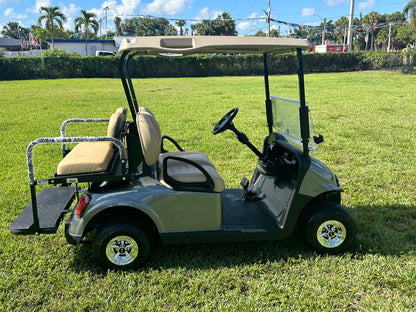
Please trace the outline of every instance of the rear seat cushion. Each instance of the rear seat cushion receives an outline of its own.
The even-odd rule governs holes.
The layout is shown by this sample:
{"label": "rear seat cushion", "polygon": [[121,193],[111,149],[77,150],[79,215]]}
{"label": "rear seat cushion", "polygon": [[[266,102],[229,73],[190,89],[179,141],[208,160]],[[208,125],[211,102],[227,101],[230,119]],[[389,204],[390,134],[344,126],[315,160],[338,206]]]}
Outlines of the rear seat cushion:
{"label": "rear seat cushion", "polygon": [[83,142],[76,145],[66,157],[62,159],[57,168],[57,175],[68,175],[84,173],[93,173],[106,171],[113,154],[112,142]]}
{"label": "rear seat cushion", "polygon": [[[116,110],[116,111],[110,118],[107,131],[107,135],[108,137],[112,137],[119,138],[122,125],[124,125],[126,121],[126,109],[121,107]],[[120,121],[119,118],[120,114],[121,116]]]}
{"label": "rear seat cushion", "polygon": [[[94,173],[106,171],[110,162],[114,151],[112,142],[81,142],[74,147],[61,161],[58,165],[57,170],[57,175],[69,175],[87,173]],[[126,109],[121,107],[116,110],[116,111],[111,117],[108,125],[107,136],[119,138],[121,129],[126,120]]]}

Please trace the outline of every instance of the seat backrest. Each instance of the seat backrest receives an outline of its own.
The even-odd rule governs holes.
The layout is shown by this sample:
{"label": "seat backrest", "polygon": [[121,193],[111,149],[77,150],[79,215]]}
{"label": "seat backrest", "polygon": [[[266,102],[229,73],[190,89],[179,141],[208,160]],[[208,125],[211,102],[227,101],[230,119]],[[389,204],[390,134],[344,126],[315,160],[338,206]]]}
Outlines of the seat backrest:
{"label": "seat backrest", "polygon": [[115,113],[113,113],[111,117],[108,125],[107,134],[108,137],[113,137],[119,139],[121,134],[121,131],[126,121],[127,113],[127,109],[121,107],[117,109]]}
{"label": "seat backrest", "polygon": [[161,149],[161,144],[162,138],[160,128],[158,123],[156,119],[149,109],[144,107],[140,107],[136,115],[136,120],[139,137],[144,159],[147,165],[150,166],[157,162]]}

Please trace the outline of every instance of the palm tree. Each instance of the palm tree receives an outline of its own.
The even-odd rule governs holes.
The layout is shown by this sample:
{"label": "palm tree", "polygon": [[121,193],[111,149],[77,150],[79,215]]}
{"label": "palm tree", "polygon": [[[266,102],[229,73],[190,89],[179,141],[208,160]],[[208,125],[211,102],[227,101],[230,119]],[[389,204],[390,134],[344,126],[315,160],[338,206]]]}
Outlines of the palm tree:
{"label": "palm tree", "polygon": [[[403,13],[406,17],[410,17],[411,24],[414,29],[415,29],[415,34],[416,32],[416,0],[410,0],[405,6],[403,10]],[[414,48],[416,48],[416,34],[415,36]]]}
{"label": "palm tree", "polygon": [[177,20],[175,23],[180,29],[180,34],[182,37],[184,33],[183,32],[183,26],[186,24],[185,20],[181,19]]}
{"label": "palm tree", "polygon": [[43,7],[43,5],[40,9],[40,13],[44,12],[45,13],[38,18],[38,23],[40,24],[43,20],[47,21],[45,23],[46,28],[51,31],[52,48],[54,48],[54,27],[55,21],[61,29],[63,28],[63,24],[66,20],[66,18],[64,14],[60,11],[58,6],[48,7]]}
{"label": "palm tree", "polygon": [[99,27],[98,23],[96,19],[96,14],[91,12],[88,12],[82,9],[81,12],[82,16],[78,17],[74,20],[75,24],[75,32],[77,32],[82,28],[84,29],[86,46],[85,47],[86,51],[86,55],[88,55],[87,49],[88,37],[88,32],[90,27],[93,29],[94,33],[94,38],[96,35]]}
{"label": "palm tree", "polygon": [[2,35],[3,35],[10,38],[19,39],[19,24],[20,23],[16,22],[11,21],[13,22],[8,22],[4,27],[3,25]]}
{"label": "palm tree", "polygon": [[380,18],[380,16],[378,12],[372,11],[366,15],[363,19],[363,22],[369,24],[369,28],[371,35],[371,41],[370,48],[371,46],[371,51],[373,51],[373,47],[375,47],[374,40],[374,32],[376,24],[379,22]]}
{"label": "palm tree", "polygon": [[191,24],[191,36],[192,36],[196,35],[197,25],[195,24]]}

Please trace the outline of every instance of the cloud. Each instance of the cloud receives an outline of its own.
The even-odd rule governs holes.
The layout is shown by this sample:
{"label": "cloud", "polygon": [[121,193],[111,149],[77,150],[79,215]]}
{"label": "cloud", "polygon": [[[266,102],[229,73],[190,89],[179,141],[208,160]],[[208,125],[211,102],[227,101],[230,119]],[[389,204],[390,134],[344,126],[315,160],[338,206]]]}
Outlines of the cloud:
{"label": "cloud", "polygon": [[33,7],[28,8],[27,11],[28,11],[35,14],[39,13],[41,7],[47,7],[51,6],[51,1],[49,0],[36,0],[35,6]]}
{"label": "cloud", "polygon": [[301,17],[305,17],[312,16],[316,15],[316,10],[313,8],[304,8],[301,13]]}
{"label": "cloud", "polygon": [[77,7],[76,5],[71,3],[67,7],[64,3],[60,3],[59,8],[60,6],[60,11],[64,14],[67,20],[64,24],[64,29],[73,30],[75,26],[74,23],[74,18],[81,16],[81,7]]}
{"label": "cloud", "polygon": [[0,4],[4,4],[10,2],[19,2],[19,0],[0,0]]}
{"label": "cloud", "polygon": [[154,1],[146,5],[144,11],[150,13],[161,15],[165,14],[169,15],[173,15],[178,14],[183,12],[186,5],[189,3],[189,4],[193,2],[193,0],[154,0]]}
{"label": "cloud", "polygon": [[[248,21],[241,22],[237,24],[236,29],[243,32],[245,31],[249,31],[255,29],[258,22],[258,20],[254,20],[252,21],[248,20]],[[253,12],[247,17],[250,19],[254,19],[258,18],[258,14],[257,12]]]}
{"label": "cloud", "polygon": [[27,15],[23,14],[18,14],[14,12],[13,8],[7,8],[4,12],[4,16],[8,18],[17,19],[23,19],[27,18]]}
{"label": "cloud", "polygon": [[[109,16],[130,16],[137,15],[137,9],[140,5],[141,4],[141,0],[121,0],[121,4],[117,4],[117,1],[113,0],[106,0],[108,1],[104,1],[101,5],[101,9],[96,11],[92,10],[97,16],[104,16],[104,8],[108,7],[109,8],[108,13]],[[102,14],[96,14],[100,12],[101,10]]]}
{"label": "cloud", "polygon": [[220,15],[225,11],[219,10],[209,10],[209,8],[207,7],[203,7],[205,8],[199,10],[197,15],[195,18],[195,19],[200,20],[209,20],[217,18]]}
{"label": "cloud", "polygon": [[375,0],[368,0],[365,2],[361,2],[357,5],[357,9],[361,11],[364,11],[372,9],[375,5]]}
{"label": "cloud", "polygon": [[346,2],[350,2],[350,0],[327,0],[323,3],[328,7],[337,7]]}
{"label": "cloud", "polygon": [[248,31],[253,27],[253,23],[246,21],[248,22],[241,22],[237,25],[237,29],[240,31]]}

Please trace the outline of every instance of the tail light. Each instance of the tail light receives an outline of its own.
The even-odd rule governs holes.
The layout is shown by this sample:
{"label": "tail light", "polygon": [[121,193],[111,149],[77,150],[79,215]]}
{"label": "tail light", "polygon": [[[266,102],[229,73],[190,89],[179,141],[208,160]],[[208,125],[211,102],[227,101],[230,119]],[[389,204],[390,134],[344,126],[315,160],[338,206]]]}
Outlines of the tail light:
{"label": "tail light", "polygon": [[84,193],[77,205],[75,211],[76,214],[80,219],[85,211],[85,210],[88,206],[91,200],[91,196],[87,195],[89,194]]}

